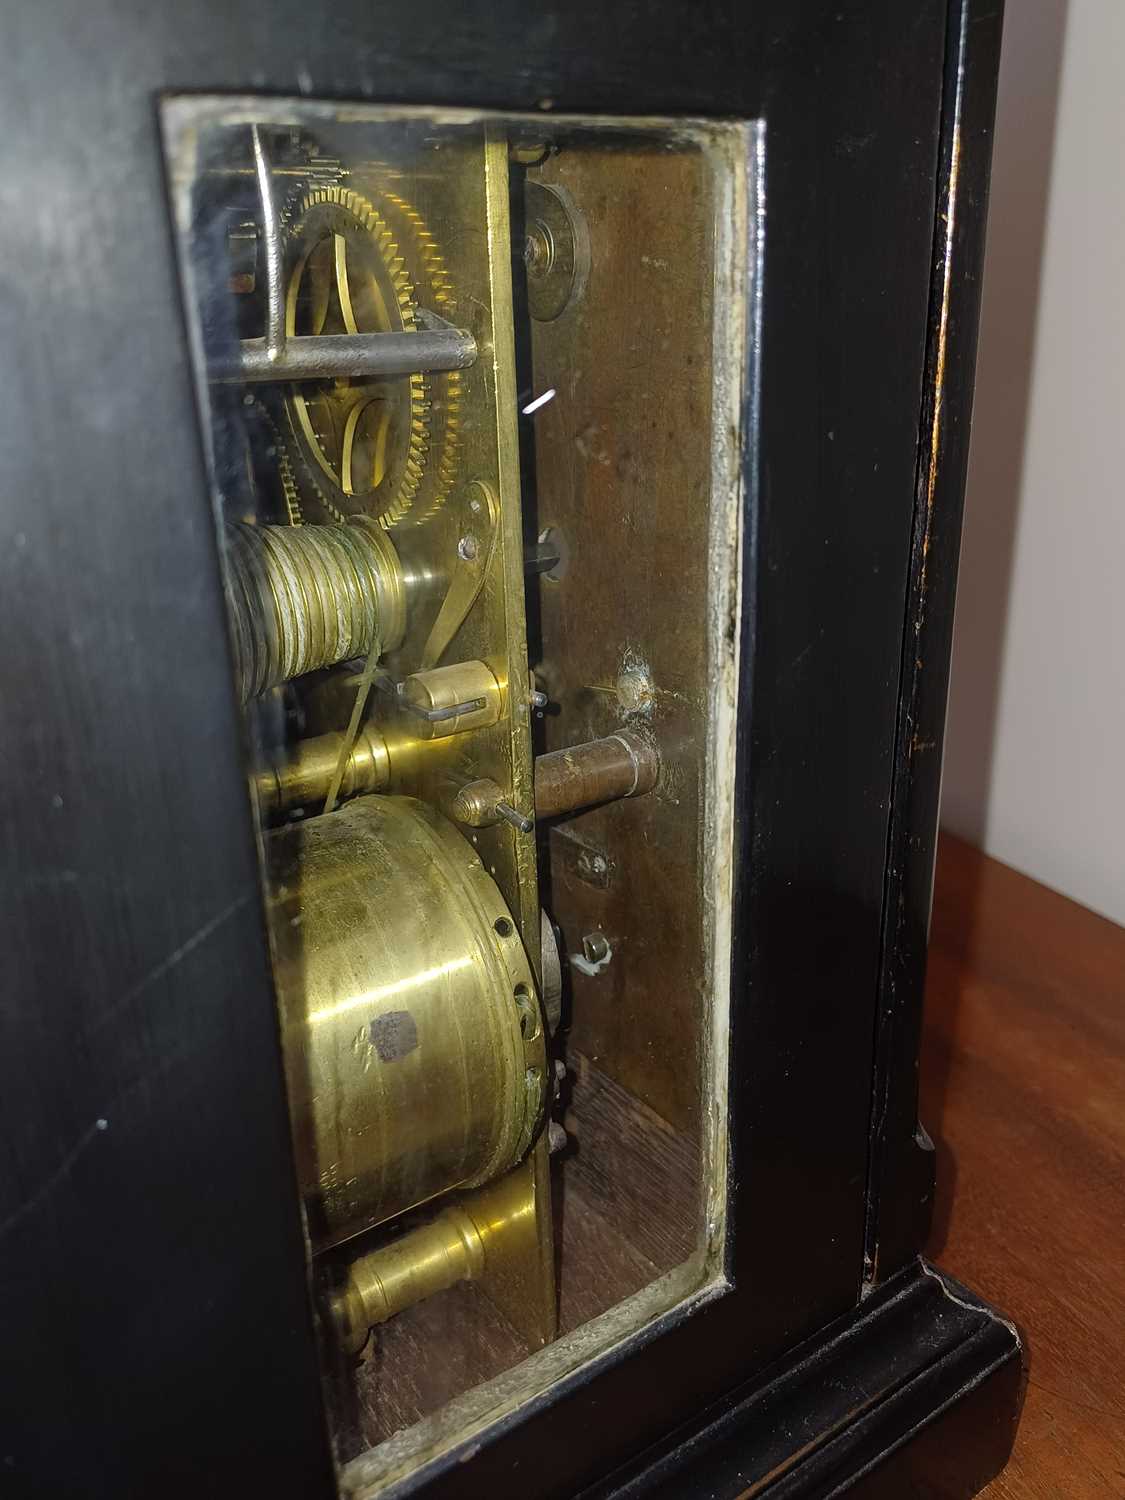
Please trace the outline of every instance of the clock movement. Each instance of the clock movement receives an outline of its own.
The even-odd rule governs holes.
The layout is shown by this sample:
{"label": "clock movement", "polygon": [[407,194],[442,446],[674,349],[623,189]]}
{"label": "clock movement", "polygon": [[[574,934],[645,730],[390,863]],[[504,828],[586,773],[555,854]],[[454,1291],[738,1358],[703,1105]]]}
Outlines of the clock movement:
{"label": "clock movement", "polygon": [[5,60],[4,143],[19,261],[6,316],[8,890],[1,1096],[9,1148],[0,1223],[6,1343],[19,1390],[4,1418],[5,1495],[265,1493],[282,1497],[970,1495],[1000,1468],[1018,1404],[1021,1339],[999,1314],[924,1261],[935,1153],[917,1113],[918,1039],[1000,19],[990,0],[822,5],[400,6],[282,0],[274,9],[97,1],[25,13]]}

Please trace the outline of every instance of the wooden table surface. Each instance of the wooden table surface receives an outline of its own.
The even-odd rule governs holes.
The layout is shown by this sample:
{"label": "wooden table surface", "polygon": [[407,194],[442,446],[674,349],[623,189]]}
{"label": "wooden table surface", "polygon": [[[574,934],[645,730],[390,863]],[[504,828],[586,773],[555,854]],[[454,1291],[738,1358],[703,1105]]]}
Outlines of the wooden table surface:
{"label": "wooden table surface", "polygon": [[996,1305],[1024,1335],[1030,1373],[1012,1461],[986,1492],[990,1500],[1122,1500],[1125,1495],[1125,930],[975,851],[960,841],[943,835],[938,861],[922,1065],[921,1114],[938,1150],[938,1198],[928,1256]]}

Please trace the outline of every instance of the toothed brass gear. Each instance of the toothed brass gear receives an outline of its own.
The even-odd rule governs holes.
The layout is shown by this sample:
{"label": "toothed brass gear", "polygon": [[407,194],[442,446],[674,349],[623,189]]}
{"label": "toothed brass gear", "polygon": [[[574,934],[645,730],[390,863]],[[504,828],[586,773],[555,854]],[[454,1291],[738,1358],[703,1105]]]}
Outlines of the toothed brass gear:
{"label": "toothed brass gear", "polygon": [[269,438],[268,455],[272,469],[278,480],[285,509],[285,518],[291,526],[301,525],[304,519],[301,507],[300,492],[284,437],[269,406],[250,393],[248,401],[250,409],[248,417],[260,424]]}
{"label": "toothed brass gear", "polygon": [[[365,513],[389,527],[424,523],[444,502],[456,478],[461,377],[455,372],[376,379],[345,379],[293,387],[285,399],[286,437],[292,472],[279,474],[290,516],[338,520]],[[402,331],[417,328],[419,308],[438,310],[451,306],[452,291],[442,257],[419,214],[396,193],[379,194],[377,204],[338,182],[308,187],[283,213],[289,267],[286,320],[289,335]]]}
{"label": "toothed brass gear", "polygon": [[[463,389],[463,373],[456,370],[431,376],[432,406],[430,426],[430,481],[427,494],[418,496],[409,514],[403,517],[400,525],[423,524],[444,505],[456,481],[461,437],[460,418]],[[389,222],[399,237],[400,243],[412,246],[419,259],[420,268],[419,281],[425,306],[450,319],[454,311],[454,291],[440,251],[422,217],[414,207],[396,192],[386,190],[379,195]]]}

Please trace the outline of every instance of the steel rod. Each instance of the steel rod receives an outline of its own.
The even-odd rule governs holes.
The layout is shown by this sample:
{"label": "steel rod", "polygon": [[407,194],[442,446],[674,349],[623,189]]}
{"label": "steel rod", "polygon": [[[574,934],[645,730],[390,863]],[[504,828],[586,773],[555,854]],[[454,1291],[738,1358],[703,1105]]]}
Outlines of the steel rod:
{"label": "steel rod", "polygon": [[452,327],[432,313],[420,316],[425,326],[405,332],[286,337],[281,233],[272,179],[273,171],[259,125],[251,128],[255,170],[261,205],[267,298],[265,337],[243,340],[232,357],[213,360],[209,376],[216,382],[250,383],[392,376],[460,369],[470,366],[477,358],[477,346],[471,334]]}
{"label": "steel rod", "polygon": [[259,126],[251,126],[255,166],[263,219],[263,235],[267,288],[267,306],[266,335],[262,342],[266,360],[275,362],[282,354],[285,343],[285,329],[282,278],[282,254],[279,223],[273,190],[271,168]]}
{"label": "steel rod", "polygon": [[210,373],[213,381],[250,383],[313,380],[347,377],[401,376],[417,372],[454,370],[469,367],[477,357],[477,344],[470,333],[451,329],[345,335],[304,336],[288,339],[279,351],[271,355],[267,339],[245,339],[233,359],[214,361]]}

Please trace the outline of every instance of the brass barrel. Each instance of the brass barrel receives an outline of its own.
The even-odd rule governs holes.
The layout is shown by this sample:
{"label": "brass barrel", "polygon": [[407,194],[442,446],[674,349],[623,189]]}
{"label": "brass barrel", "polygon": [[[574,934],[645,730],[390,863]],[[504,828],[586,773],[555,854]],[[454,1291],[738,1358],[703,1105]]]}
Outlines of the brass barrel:
{"label": "brass barrel", "polygon": [[333,1325],[343,1347],[351,1354],[361,1352],[370,1328],[388,1320],[392,1315],[462,1280],[478,1279],[484,1266],[484,1244],[476,1224],[464,1210],[456,1205],[446,1209],[429,1223],[408,1232],[386,1246],[354,1261],[349,1269],[344,1286],[333,1296],[330,1305]]}
{"label": "brass barrel", "polygon": [[402,687],[402,705],[416,716],[416,731],[421,738],[430,739],[442,738],[495,724],[502,714],[503,696],[499,682],[490,667],[482,661],[470,660],[414,673],[404,680]]}
{"label": "brass barrel", "polygon": [[299,1178],[315,1249],[325,1248],[451,1189],[481,1185],[523,1158],[540,1124],[546,1094],[544,1036],[531,968],[516,928],[497,887],[470,846],[451,824],[422,803],[403,797],[367,796],[335,812],[270,834],[270,858],[279,893],[274,932],[286,1062]]}
{"label": "brass barrel", "polygon": [[520,1267],[536,1240],[534,1197],[525,1174],[511,1173],[446,1207],[434,1219],[355,1259],[328,1298],[328,1314],[335,1334],[346,1351],[357,1355],[366,1343],[369,1329],[420,1301],[460,1281],[504,1277],[518,1279]]}
{"label": "brass barrel", "polygon": [[[344,738],[341,733],[330,733],[293,743],[274,763],[254,772],[252,783],[260,814],[265,819],[274,818],[292,809],[323,803],[336,768]],[[383,789],[391,778],[390,756],[385,738],[376,730],[366,725],[360,729],[348,756],[338,794],[339,801]]]}
{"label": "brass barrel", "polygon": [[228,526],[228,599],[238,683],[243,702],[293,677],[352,658],[366,656],[378,634],[383,650],[393,650],[403,639],[406,616],[403,574],[393,543],[378,522],[360,516],[346,524],[317,526],[257,526],[235,523]]}
{"label": "brass barrel", "polygon": [[638,735],[626,730],[617,734],[540,756],[536,759],[534,777],[535,812],[537,818],[544,819],[616,799],[646,794],[655,786],[661,764],[656,750]]}

